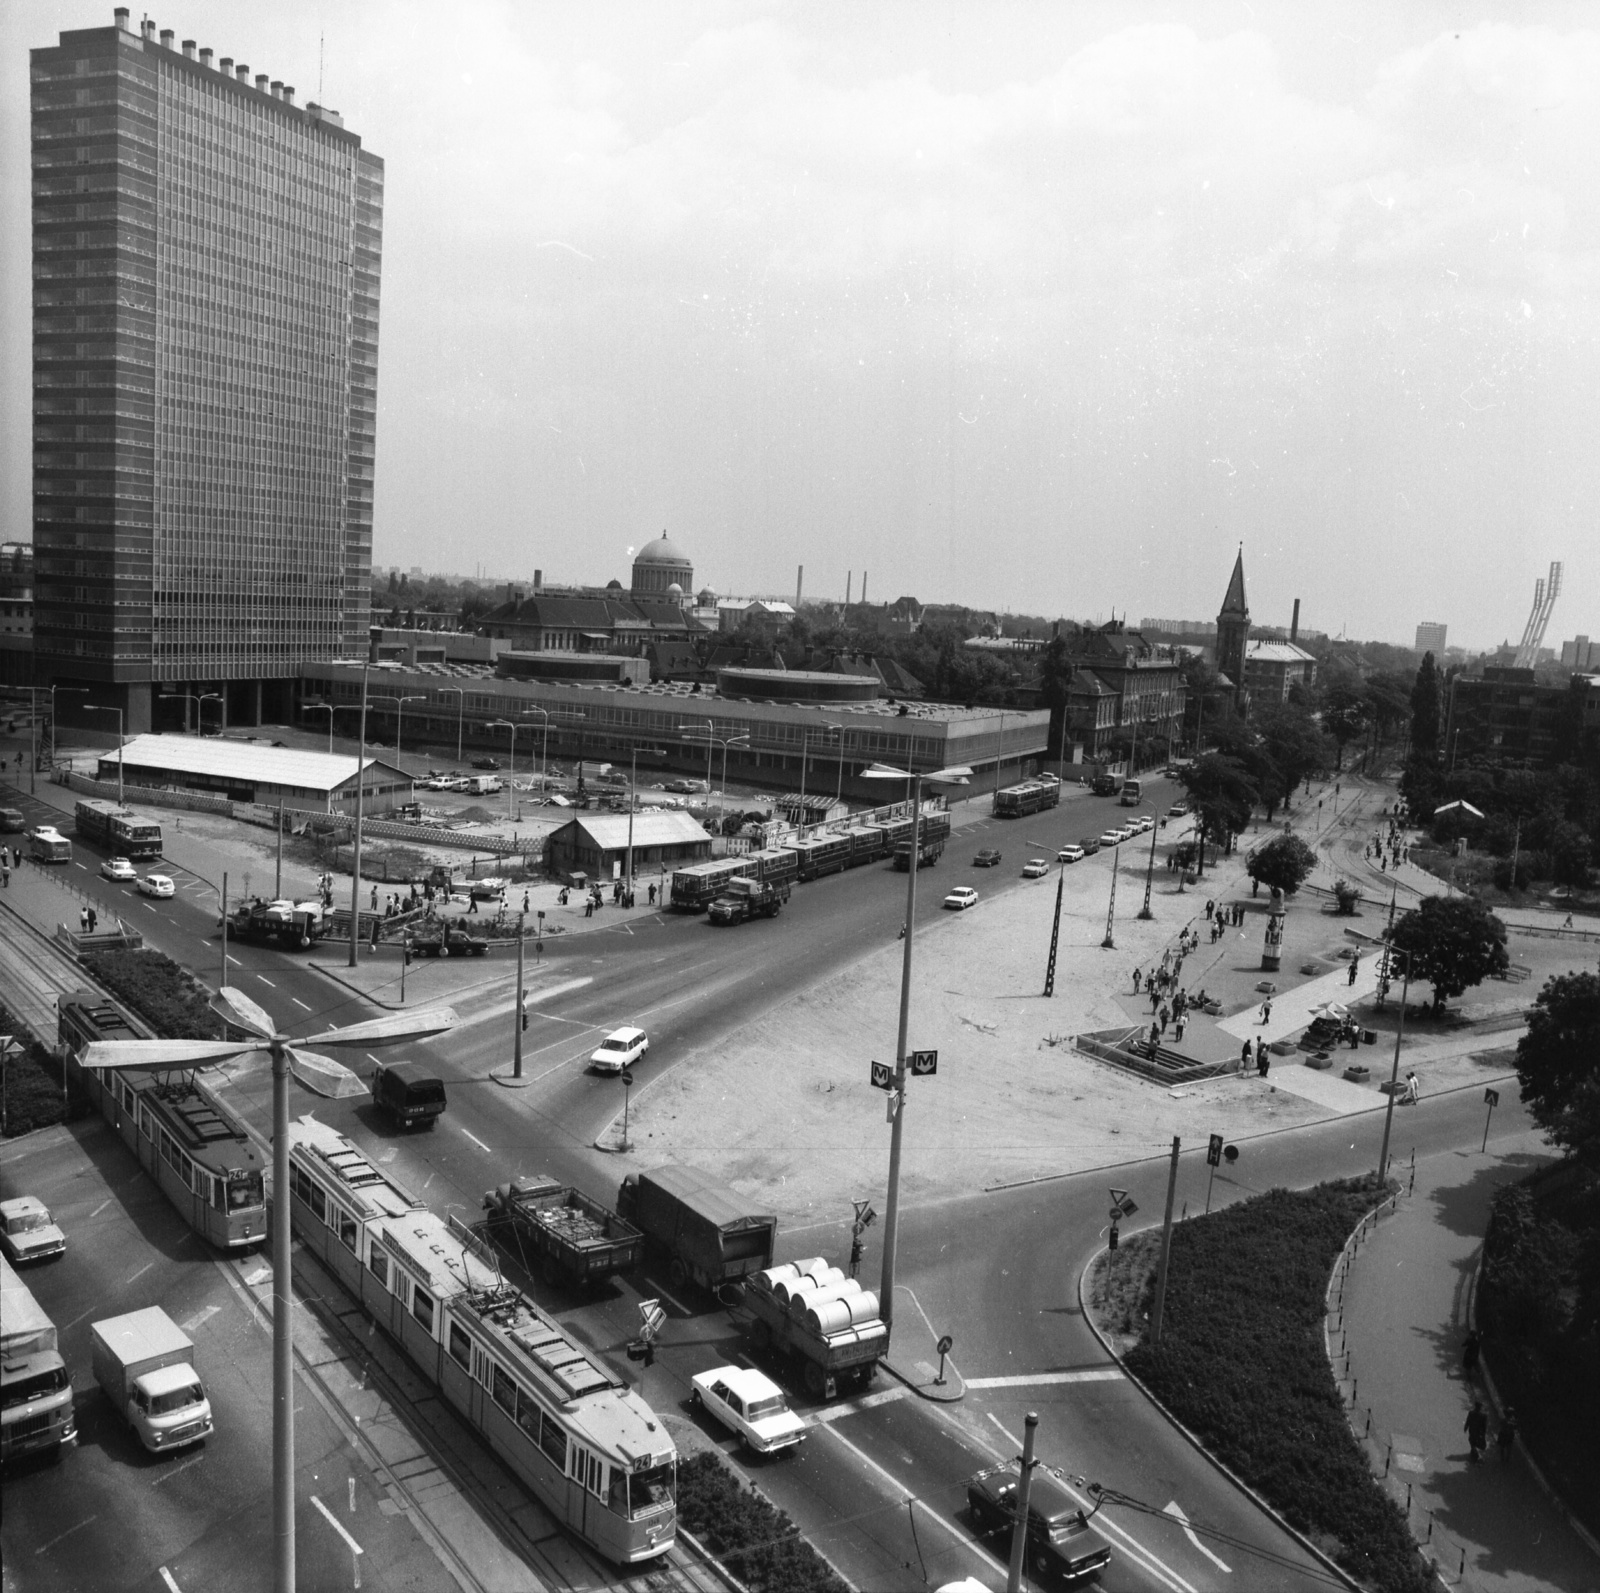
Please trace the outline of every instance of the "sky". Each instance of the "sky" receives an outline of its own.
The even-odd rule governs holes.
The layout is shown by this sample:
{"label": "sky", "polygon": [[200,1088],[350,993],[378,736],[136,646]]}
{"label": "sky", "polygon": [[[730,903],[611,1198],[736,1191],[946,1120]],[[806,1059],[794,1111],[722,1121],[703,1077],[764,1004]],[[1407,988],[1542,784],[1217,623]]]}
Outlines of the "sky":
{"label": "sky", "polygon": [[[1284,625],[1298,596],[1305,627],[1409,645],[1418,620],[1445,621],[1452,645],[1517,641],[1550,561],[1566,565],[1546,644],[1600,629],[1600,13],[1591,0],[1486,0],[1471,11],[1428,3],[878,3],[411,3],[407,0],[185,0],[151,18],[331,106],[386,164],[374,563],[562,582],[627,581],[632,551],[666,530],[718,593],[793,595],[801,564],[806,598],[898,597],[1081,619],[1215,616],[1241,543],[1253,619]],[[66,29],[110,25],[113,2],[6,0],[0,7],[0,541],[30,538],[27,51]]]}

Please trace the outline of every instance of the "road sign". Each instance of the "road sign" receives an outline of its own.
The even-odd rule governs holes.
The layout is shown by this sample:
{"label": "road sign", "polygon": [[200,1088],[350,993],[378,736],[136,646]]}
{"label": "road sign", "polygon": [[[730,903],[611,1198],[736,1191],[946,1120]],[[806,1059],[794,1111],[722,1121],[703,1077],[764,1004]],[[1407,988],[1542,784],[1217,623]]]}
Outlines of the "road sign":
{"label": "road sign", "polygon": [[1111,1200],[1116,1204],[1120,1204],[1128,1197],[1128,1191],[1119,1189],[1114,1187],[1110,1189]]}
{"label": "road sign", "polygon": [[920,1076],[931,1076],[937,1073],[938,1050],[919,1050],[913,1052],[910,1059],[912,1074]]}
{"label": "road sign", "polygon": [[620,1079],[626,1088],[631,1087],[634,1081],[633,1075],[630,1069],[625,1068],[620,1071]]}
{"label": "road sign", "polygon": [[1491,1107],[1498,1105],[1499,1101],[1499,1091],[1493,1088],[1486,1088],[1484,1098],[1487,1105]]}
{"label": "road sign", "polygon": [[1122,1217],[1122,1208],[1119,1206],[1114,1206],[1109,1209],[1108,1215],[1110,1220],[1114,1224]]}
{"label": "road sign", "polygon": [[887,1090],[892,1090],[893,1070],[889,1065],[873,1061],[871,1065],[871,1071],[870,1080],[872,1087]]}
{"label": "road sign", "polygon": [[953,1337],[947,1334],[940,1337],[936,1343],[936,1351],[942,1356],[947,1355],[953,1347]]}
{"label": "road sign", "polygon": [[1120,1203],[1119,1209],[1121,1216],[1126,1217],[1133,1215],[1139,1209],[1136,1203],[1131,1199],[1125,1197]]}
{"label": "road sign", "polygon": [[666,1319],[664,1308],[660,1305],[658,1300],[652,1299],[639,1302],[639,1309],[642,1325],[642,1337],[649,1339],[653,1338],[664,1324]]}
{"label": "road sign", "polygon": [[1216,1134],[1210,1134],[1206,1161],[1209,1166],[1215,1167],[1219,1165],[1222,1156],[1224,1140],[1222,1135]]}
{"label": "road sign", "polygon": [[876,1213],[868,1200],[854,1200],[855,1218],[852,1226],[857,1233],[861,1232],[875,1221]]}

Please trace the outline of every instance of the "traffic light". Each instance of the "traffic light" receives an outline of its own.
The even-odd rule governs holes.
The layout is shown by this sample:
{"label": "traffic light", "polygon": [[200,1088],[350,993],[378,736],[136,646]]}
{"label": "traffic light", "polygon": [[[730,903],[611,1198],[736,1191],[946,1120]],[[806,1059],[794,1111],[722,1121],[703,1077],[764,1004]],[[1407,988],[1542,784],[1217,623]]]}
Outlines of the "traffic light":
{"label": "traffic light", "polygon": [[1113,1222],[1109,1228],[1108,1243],[1109,1250],[1113,1252],[1117,1251],[1119,1244],[1119,1231],[1117,1225]]}
{"label": "traffic light", "polygon": [[1214,1167],[1220,1164],[1223,1152],[1224,1138],[1219,1134],[1210,1134],[1206,1160],[1208,1165]]}
{"label": "traffic light", "polygon": [[412,959],[412,948],[409,939],[403,941],[403,948],[404,962],[405,966],[409,966]]}
{"label": "traffic light", "polygon": [[529,1026],[529,1015],[525,1007],[520,1014],[520,1022],[521,1028],[525,1033]]}

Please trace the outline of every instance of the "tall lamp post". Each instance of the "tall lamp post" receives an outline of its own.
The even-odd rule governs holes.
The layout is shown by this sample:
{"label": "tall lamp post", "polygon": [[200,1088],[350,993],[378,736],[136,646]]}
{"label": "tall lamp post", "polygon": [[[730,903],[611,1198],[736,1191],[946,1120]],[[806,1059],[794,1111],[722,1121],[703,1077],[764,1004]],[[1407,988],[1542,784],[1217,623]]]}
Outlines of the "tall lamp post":
{"label": "tall lamp post", "polygon": [[56,721],[55,696],[57,691],[73,694],[88,695],[88,688],[73,688],[54,684],[47,688],[29,688],[32,702],[32,711],[30,715],[30,794],[36,793],[37,752],[37,696],[40,691],[47,691],[50,697],[52,730],[52,748],[54,744],[54,729]]}
{"label": "tall lamp post", "polygon": [[[1058,887],[1055,905],[1054,918],[1043,993],[1046,998],[1053,997],[1059,942],[1059,931],[1064,895],[1064,877],[1066,861],[1061,848],[1057,847],[1058,877]],[[1029,838],[1028,843],[1048,850],[1051,844]]]}
{"label": "tall lamp post", "polygon": [[329,714],[328,727],[328,750],[330,757],[333,753],[334,723],[334,715],[342,705],[324,702],[302,704],[302,710],[306,712],[325,711]]}
{"label": "tall lamp post", "polygon": [[828,731],[837,732],[839,736],[839,757],[837,765],[836,792],[836,805],[842,803],[842,782],[845,759],[846,739],[851,729],[835,723],[823,727]]}
{"label": "tall lamp post", "polygon": [[706,780],[708,794],[712,783],[712,756],[715,739],[715,725],[711,717],[686,723],[680,723],[677,727],[680,733],[689,732],[697,732],[700,726],[704,725],[707,744],[707,773]]}
{"label": "tall lamp post", "polygon": [[[191,693],[169,693],[163,700],[183,700],[196,703],[196,728],[197,732],[203,729],[203,702],[210,700],[223,702],[222,694],[218,693],[195,694]],[[185,715],[185,731],[187,734],[187,709]],[[219,722],[222,712],[219,708]]]}
{"label": "tall lamp post", "polygon": [[637,807],[637,758],[641,749],[653,756],[664,756],[665,749],[657,747],[641,748],[636,745],[630,750],[630,763],[628,833],[625,871],[627,900],[631,903],[634,877],[633,854],[633,839],[634,817]]}
{"label": "tall lamp post", "polygon": [[458,696],[458,736],[457,759],[458,764],[463,761],[464,697],[464,688],[437,687],[438,695],[453,693]]}
{"label": "tall lamp post", "polygon": [[892,1327],[898,1227],[899,1183],[906,1098],[908,1029],[915,919],[916,886],[920,861],[920,798],[923,784],[965,785],[970,781],[972,770],[964,766],[946,767],[925,775],[884,765],[874,765],[863,771],[863,778],[908,781],[911,786],[913,825],[910,842],[905,929],[895,1068],[889,1106],[891,1125],[890,1159],[884,1225],[884,1247],[879,1310],[887,1327]]}
{"label": "tall lamp post", "polygon": [[390,694],[376,694],[377,700],[390,701],[396,704],[396,761],[399,766],[402,750],[403,716],[403,705],[409,701],[426,701],[426,694],[413,694],[402,696],[397,696]]}
{"label": "tall lamp post", "polygon": [[[348,966],[353,969],[358,965],[357,946],[359,936],[362,833],[364,816],[365,756],[369,671],[370,665],[363,662],[362,691],[360,704],[359,745],[356,776],[357,780],[356,814],[353,839],[352,874],[352,888]],[[332,721],[330,716],[330,739]]]}
{"label": "tall lamp post", "polygon": [[506,784],[506,806],[508,823],[513,821],[512,809],[514,785],[516,722],[506,719],[498,719],[487,723],[485,728],[507,728],[510,732],[510,751],[508,777]]}
{"label": "tall lamp post", "polygon": [[1389,1155],[1394,1104],[1398,1081],[1398,1070],[1403,1037],[1412,958],[1410,953],[1385,944],[1383,955],[1387,958],[1392,956],[1405,958],[1402,998],[1397,1027],[1388,1098],[1386,1107],[1378,1176],[1380,1184],[1386,1178]]}
{"label": "tall lamp post", "polygon": [[541,794],[548,787],[548,733],[552,717],[564,722],[582,721],[587,716],[580,710],[558,710],[552,711],[536,707],[522,711],[525,717],[540,716],[544,722],[541,744],[540,785]]}
{"label": "tall lamp post", "polygon": [[[749,746],[751,742],[750,733],[742,733],[730,737],[722,738],[707,734],[708,748],[708,797],[711,783],[711,747],[720,746],[723,753],[722,774],[723,772],[722,786],[725,800],[727,780],[727,759],[729,747],[735,745]],[[684,736],[686,740],[698,739],[700,733],[696,731],[693,735]],[[694,729],[690,726],[679,726],[680,730]]]}
{"label": "tall lamp post", "polygon": [[1137,916],[1142,920],[1150,920],[1154,917],[1151,905],[1153,889],[1153,873],[1157,839],[1162,822],[1159,814],[1152,813],[1151,841],[1147,869],[1147,873],[1143,903]]}
{"label": "tall lamp post", "polygon": [[125,786],[122,754],[125,741],[124,733],[125,717],[124,710],[113,705],[84,705],[86,711],[115,713],[118,718],[119,755],[118,760],[118,801],[119,807],[124,805]]}

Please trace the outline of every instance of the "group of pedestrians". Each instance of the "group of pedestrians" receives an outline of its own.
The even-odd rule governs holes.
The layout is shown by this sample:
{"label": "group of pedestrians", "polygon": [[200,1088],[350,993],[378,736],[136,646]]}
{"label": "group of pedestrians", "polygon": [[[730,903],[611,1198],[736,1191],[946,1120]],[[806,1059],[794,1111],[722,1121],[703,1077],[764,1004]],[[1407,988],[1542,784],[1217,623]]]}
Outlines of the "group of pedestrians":
{"label": "group of pedestrians", "polygon": [[1263,1079],[1267,1078],[1270,1070],[1270,1053],[1264,1040],[1258,1036],[1255,1040],[1246,1039],[1242,1045],[1238,1072],[1240,1077],[1246,1076],[1253,1065],[1258,1076]]}
{"label": "group of pedestrians", "polygon": [[[1486,1452],[1488,1443],[1489,1418],[1481,1399],[1475,1393],[1463,1427],[1469,1441],[1469,1459],[1474,1462],[1481,1460]],[[1481,1340],[1477,1330],[1469,1330],[1463,1343],[1462,1364],[1464,1378],[1470,1384],[1475,1383],[1481,1357]],[[1496,1435],[1496,1442],[1503,1462],[1509,1459],[1517,1437],[1517,1429],[1514,1409],[1508,1405],[1502,1415]]]}
{"label": "group of pedestrians", "polygon": [[94,934],[97,929],[97,910],[92,906],[86,905],[80,908],[80,927],[83,934]]}

